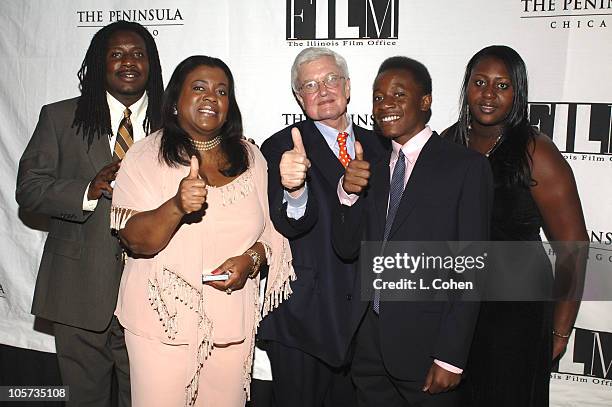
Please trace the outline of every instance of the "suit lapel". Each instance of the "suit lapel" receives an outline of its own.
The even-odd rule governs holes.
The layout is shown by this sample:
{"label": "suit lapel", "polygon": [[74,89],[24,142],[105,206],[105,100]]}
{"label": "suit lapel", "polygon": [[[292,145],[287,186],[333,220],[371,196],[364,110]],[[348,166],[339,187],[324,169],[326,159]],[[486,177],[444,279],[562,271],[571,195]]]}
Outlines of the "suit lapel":
{"label": "suit lapel", "polygon": [[[110,148],[108,136],[104,135],[99,136],[101,137],[94,137],[92,144],[89,148],[87,153],[94,168],[95,173],[99,172],[101,168],[108,164],[112,161],[112,156],[110,152]],[[85,140],[82,141],[85,143],[85,148],[87,148],[86,143],[88,142]]]}
{"label": "suit lapel", "polygon": [[359,141],[362,145],[364,152],[364,159],[368,161],[372,164],[378,161],[381,157],[385,153],[387,149],[385,144],[379,140],[377,135],[371,131],[362,128],[354,124],[353,125],[353,129],[356,141]]}
{"label": "suit lapel", "polygon": [[389,235],[389,240],[393,236],[406,220],[421,197],[429,182],[429,176],[435,169],[437,152],[439,147],[440,139],[435,131],[423,148],[418,158],[404,191],[391,229]]}
{"label": "suit lapel", "polygon": [[339,179],[344,173],[344,168],[338,159],[333,153],[323,136],[311,120],[307,120],[302,127],[302,137],[308,158],[313,166],[319,169],[324,178],[335,191]]}
{"label": "suit lapel", "polygon": [[373,203],[375,221],[378,230],[375,234],[375,239],[383,240],[389,195],[390,181],[389,160],[390,162],[391,151],[386,151],[376,163],[372,166],[372,177],[370,182],[371,188],[371,196]]}
{"label": "suit lapel", "polygon": [[369,199],[373,201],[373,210],[376,230],[372,232],[372,238],[382,240],[384,230],[388,198],[389,190],[389,161],[391,148],[389,143],[385,140],[381,139],[373,132],[362,128],[353,124],[353,129],[356,140],[361,143],[364,151],[364,159],[370,163],[371,167],[371,171],[370,188],[367,192]]}

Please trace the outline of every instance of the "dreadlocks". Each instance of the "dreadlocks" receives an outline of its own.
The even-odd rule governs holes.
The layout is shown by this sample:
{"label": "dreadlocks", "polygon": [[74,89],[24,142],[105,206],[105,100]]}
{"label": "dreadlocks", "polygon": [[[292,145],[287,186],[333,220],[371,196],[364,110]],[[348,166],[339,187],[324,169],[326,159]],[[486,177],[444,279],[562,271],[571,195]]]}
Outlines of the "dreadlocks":
{"label": "dreadlocks", "polygon": [[94,135],[100,136],[104,135],[111,136],[110,112],[106,99],[106,86],[105,75],[107,46],[109,38],[117,31],[128,31],[136,33],[144,40],[148,56],[149,68],[149,75],[146,87],[148,98],[148,106],[143,126],[146,134],[161,128],[161,104],[163,92],[163,85],[160,62],[157,48],[154,39],[147,29],[138,23],[123,21],[118,21],[104,27],[94,35],[77,75],[80,83],[79,88],[81,92],[72,126],[77,128],[87,140],[89,147],[92,143]]}

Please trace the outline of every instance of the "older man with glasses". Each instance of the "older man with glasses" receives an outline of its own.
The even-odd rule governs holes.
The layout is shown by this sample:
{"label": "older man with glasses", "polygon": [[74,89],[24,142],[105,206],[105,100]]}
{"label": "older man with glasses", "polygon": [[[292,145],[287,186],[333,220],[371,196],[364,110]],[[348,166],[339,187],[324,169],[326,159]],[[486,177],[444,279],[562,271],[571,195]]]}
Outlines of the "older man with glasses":
{"label": "older man with glasses", "polygon": [[276,310],[262,321],[259,337],[264,343],[271,362],[274,397],[277,406],[336,407],[356,405],[354,391],[347,372],[348,351],[350,340],[348,325],[352,301],[360,300],[352,297],[352,287],[356,277],[355,263],[342,261],[333,250],[331,240],[332,211],[337,204],[337,186],[346,166],[356,156],[378,154],[383,147],[370,131],[354,125],[346,111],[350,96],[350,82],[348,69],[345,59],[334,51],[324,48],[306,48],[298,54],[293,64],[291,75],[293,92],[308,119],[287,127],[270,137],[262,146],[262,151],[268,161],[270,214],[276,228],[289,239],[293,256],[293,264],[298,279],[290,285],[294,294]]}

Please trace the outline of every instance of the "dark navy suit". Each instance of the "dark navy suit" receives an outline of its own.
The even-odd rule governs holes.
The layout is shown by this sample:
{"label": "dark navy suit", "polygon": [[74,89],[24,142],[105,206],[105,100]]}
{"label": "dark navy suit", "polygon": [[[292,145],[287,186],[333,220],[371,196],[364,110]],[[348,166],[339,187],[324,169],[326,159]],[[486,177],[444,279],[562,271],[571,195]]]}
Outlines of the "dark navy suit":
{"label": "dark navy suit", "polygon": [[[286,128],[275,134],[263,143],[261,150],[268,161],[270,215],[277,230],[289,239],[293,257],[293,265],[298,279],[291,284],[293,295],[262,321],[258,338],[267,341],[278,405],[319,405],[321,394],[308,394],[319,390],[307,390],[312,379],[307,372],[302,376],[300,367],[287,354],[293,351],[300,353],[314,364],[321,363],[334,372],[346,365],[351,333],[349,322],[354,299],[353,287],[356,276],[354,262],[342,260],[334,251],[331,240],[331,228],[334,209],[338,204],[337,185],[345,170],[313,122],[306,120]],[[293,148],[291,133],[292,126],[300,130],[307,156],[312,164],[307,174],[308,198],[305,214],[297,221],[288,217],[286,208],[287,204],[283,203],[284,189],[280,182],[279,164],[283,153]],[[371,132],[353,124],[355,138],[363,145],[366,156],[368,152],[381,150],[380,143]],[[278,400],[278,392],[284,392],[283,400]],[[313,383],[316,388],[326,385]]]}
{"label": "dark navy suit", "polygon": [[[403,383],[413,383],[416,390],[413,394],[417,398],[425,396],[420,390],[434,358],[460,368],[465,367],[479,308],[479,302],[443,301],[402,301],[382,302],[379,316],[373,313],[372,304],[368,299],[360,300],[361,280],[355,280],[350,328],[350,335],[356,335],[356,346],[366,350],[366,356],[358,358],[359,350],[355,352],[354,374],[361,370],[373,378],[368,385],[367,401],[363,402],[360,391],[360,405],[387,405],[385,387],[392,393],[401,388]],[[434,132],[421,151],[409,180],[405,187],[387,241],[421,242],[426,241],[483,241],[488,239],[490,210],[492,199],[492,177],[488,162],[484,156],[443,139]],[[338,212],[334,218],[333,243],[339,254],[348,259],[358,256],[362,241],[383,241],[390,185],[390,150],[372,162],[369,189],[351,206],[337,205]],[[455,405],[451,392],[438,397],[417,401],[417,405],[440,406]],[[382,378],[386,386],[374,381]],[[376,360],[380,370],[371,360]],[[400,390],[404,398],[410,399]]]}

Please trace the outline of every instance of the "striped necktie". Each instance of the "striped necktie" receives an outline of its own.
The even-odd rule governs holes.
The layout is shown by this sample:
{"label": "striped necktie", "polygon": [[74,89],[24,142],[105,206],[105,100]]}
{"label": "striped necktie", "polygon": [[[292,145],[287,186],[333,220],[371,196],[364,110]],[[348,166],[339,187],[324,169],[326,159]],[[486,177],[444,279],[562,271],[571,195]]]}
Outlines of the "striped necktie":
{"label": "striped necktie", "polygon": [[[385,226],[383,241],[383,248],[387,242],[393,222],[403,194],[404,188],[404,180],[406,171],[405,160],[405,156],[401,148],[399,151],[398,158],[393,171],[390,183],[389,203]],[[375,313],[379,315],[380,309],[380,290],[374,290],[374,297],[372,306]]]}
{"label": "striped necktie", "polygon": [[113,161],[122,160],[126,153],[133,143],[133,131],[132,124],[130,118],[131,112],[127,107],[124,112],[124,116],[120,123],[117,133],[116,141],[114,146]]}

